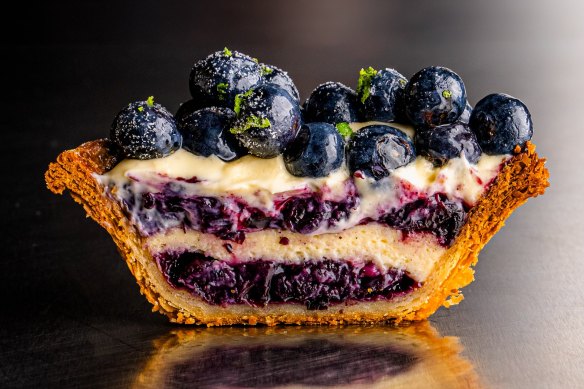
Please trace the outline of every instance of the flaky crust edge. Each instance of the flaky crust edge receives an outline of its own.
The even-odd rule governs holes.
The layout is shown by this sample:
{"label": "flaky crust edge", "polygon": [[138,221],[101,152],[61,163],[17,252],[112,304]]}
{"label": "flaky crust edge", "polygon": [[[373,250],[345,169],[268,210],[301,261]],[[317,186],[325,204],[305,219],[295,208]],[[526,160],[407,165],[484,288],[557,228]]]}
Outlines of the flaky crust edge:
{"label": "flaky crust edge", "polygon": [[67,188],[74,200],[83,206],[89,216],[101,225],[112,237],[138,284],[141,292],[153,306],[153,310],[167,315],[172,322],[191,324],[221,325],[242,324],[328,324],[371,323],[391,320],[396,322],[426,319],[441,306],[449,307],[459,303],[463,298],[460,289],[474,280],[473,266],[477,263],[480,250],[503,225],[508,216],[530,198],[543,194],[548,185],[549,172],[545,166],[545,160],[537,155],[534,144],[528,141],[523,149],[517,147],[512,157],[505,165],[488,190],[469,213],[467,222],[453,244],[437,262],[433,271],[422,287],[417,290],[415,299],[391,312],[360,312],[353,310],[343,314],[321,311],[304,314],[295,313],[274,315],[235,316],[207,315],[195,317],[163,298],[139,260],[138,255],[148,255],[143,248],[142,241],[138,232],[128,221],[119,204],[103,195],[104,189],[94,175],[102,175],[115,166],[120,159],[109,141],[102,139],[85,143],[74,149],[62,152],[46,171],[45,178],[48,189],[57,194],[62,194]]}

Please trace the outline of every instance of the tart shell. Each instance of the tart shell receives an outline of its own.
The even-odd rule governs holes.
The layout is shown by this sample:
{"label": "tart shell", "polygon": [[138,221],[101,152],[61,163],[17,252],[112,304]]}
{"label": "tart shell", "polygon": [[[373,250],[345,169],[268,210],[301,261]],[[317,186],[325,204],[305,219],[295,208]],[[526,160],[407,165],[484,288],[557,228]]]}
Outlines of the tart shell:
{"label": "tart shell", "polygon": [[427,318],[441,306],[449,307],[459,303],[463,298],[460,289],[474,280],[473,266],[477,263],[479,252],[490,239],[504,224],[507,217],[530,198],[543,194],[548,185],[549,172],[545,166],[545,159],[538,156],[532,143],[528,142],[523,149],[517,147],[512,157],[501,170],[489,189],[470,211],[466,223],[453,243],[440,258],[428,278],[421,287],[412,292],[388,301],[362,302],[355,304],[339,304],[322,311],[311,311],[300,305],[290,304],[275,304],[260,308],[241,305],[223,307],[211,305],[185,291],[172,288],[166,281],[145,246],[142,238],[135,227],[127,219],[118,203],[104,196],[104,189],[95,176],[103,174],[115,166],[120,159],[109,141],[102,139],[85,143],[74,149],[62,152],[55,162],[51,163],[45,175],[47,186],[54,193],[61,194],[67,189],[75,201],[81,204],[89,216],[99,223],[112,237],[138,284],[141,292],[153,306],[153,310],[166,315],[173,322],[188,324],[203,324],[208,326],[242,324],[337,324],[414,321]]}

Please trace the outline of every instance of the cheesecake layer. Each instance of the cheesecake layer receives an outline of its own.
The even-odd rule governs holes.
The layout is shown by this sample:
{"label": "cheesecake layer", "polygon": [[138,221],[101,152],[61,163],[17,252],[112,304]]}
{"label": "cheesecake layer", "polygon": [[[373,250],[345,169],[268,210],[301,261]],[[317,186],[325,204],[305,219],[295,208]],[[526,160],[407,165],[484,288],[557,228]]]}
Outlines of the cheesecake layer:
{"label": "cheesecake layer", "polygon": [[231,263],[241,262],[242,263],[261,259],[293,264],[297,264],[316,259],[327,259],[337,261],[348,261],[358,263],[372,263],[381,270],[396,269],[404,271],[417,281],[423,281],[427,278],[436,262],[447,250],[430,234],[416,234],[405,239],[401,231],[376,223],[371,223],[366,225],[361,225],[336,233],[311,235],[269,229],[248,234],[244,242],[239,244],[222,240],[211,234],[207,234],[192,230],[173,229],[163,234],[158,234],[145,239],[145,245],[153,256],[168,252],[188,252],[194,249],[205,256]]}

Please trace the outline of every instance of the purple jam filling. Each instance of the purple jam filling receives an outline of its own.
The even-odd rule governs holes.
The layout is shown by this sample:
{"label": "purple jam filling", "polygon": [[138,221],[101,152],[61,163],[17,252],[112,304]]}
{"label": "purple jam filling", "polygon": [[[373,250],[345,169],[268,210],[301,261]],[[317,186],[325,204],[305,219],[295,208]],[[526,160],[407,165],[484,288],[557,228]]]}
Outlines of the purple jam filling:
{"label": "purple jam filling", "polygon": [[407,372],[418,363],[419,357],[409,352],[388,345],[378,344],[370,345],[318,339],[307,339],[287,345],[282,345],[216,346],[190,353],[173,365],[167,374],[165,386],[180,387],[215,388],[265,388],[295,386],[335,387],[349,385],[371,385],[385,377],[393,377]]}
{"label": "purple jam filling", "polygon": [[334,304],[355,301],[365,301],[388,300],[396,296],[403,295],[421,286],[403,271],[397,269],[381,270],[372,263],[357,264],[352,262],[331,260],[307,261],[301,264],[281,263],[268,260],[260,260],[232,263],[216,260],[195,252],[166,252],[155,255],[159,268],[172,287],[184,289],[213,305],[246,304],[259,307],[274,303],[290,303],[303,304],[310,310],[323,310]]}
{"label": "purple jam filling", "polygon": [[[268,229],[280,229],[305,234],[313,233],[321,227],[332,228],[347,220],[357,208],[360,200],[354,184],[348,184],[345,198],[341,201],[324,200],[321,192],[305,192],[288,197],[275,199],[274,211],[268,212],[251,206],[241,199],[233,197],[218,198],[197,196],[185,197],[179,186],[166,183],[158,193],[134,194],[123,199],[124,207],[127,213],[135,218],[141,233],[147,237],[170,228],[190,229],[215,235],[222,239],[240,243],[244,242],[246,233]],[[404,236],[422,232],[434,234],[441,245],[449,247],[467,218],[468,207],[458,202],[450,200],[443,194],[436,194],[427,198],[423,198],[404,204],[400,209],[390,209],[384,212],[376,219],[363,219],[360,224],[375,222],[382,223],[404,232]]]}
{"label": "purple jam filling", "polygon": [[383,220],[387,225],[403,232],[407,235],[422,232],[426,232],[431,233],[437,237],[438,241],[442,246],[449,247],[460,231],[466,220],[468,209],[461,203],[448,200],[444,194],[436,194],[427,198],[419,199],[406,204],[401,208],[388,213]]}

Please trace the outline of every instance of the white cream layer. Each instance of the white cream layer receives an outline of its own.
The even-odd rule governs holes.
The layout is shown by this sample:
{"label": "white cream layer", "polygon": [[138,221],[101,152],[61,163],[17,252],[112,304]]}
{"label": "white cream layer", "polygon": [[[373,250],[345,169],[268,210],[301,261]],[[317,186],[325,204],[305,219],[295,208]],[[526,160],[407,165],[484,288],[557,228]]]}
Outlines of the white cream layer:
{"label": "white cream layer", "polygon": [[[249,155],[232,162],[224,162],[215,156],[205,157],[195,155],[181,148],[171,155],[163,158],[149,160],[123,160],[109,172],[97,178],[120,199],[147,192],[158,193],[165,184],[170,182],[180,190],[182,196],[207,196],[216,197],[235,196],[241,198],[249,205],[263,210],[268,214],[274,211],[274,200],[286,198],[305,191],[320,191],[324,200],[341,201],[346,197],[346,184],[351,176],[345,164],[324,178],[306,178],[292,176],[286,169],[282,156],[270,159],[262,159]],[[360,200],[360,204],[349,219],[338,224],[332,229],[325,227],[318,229],[314,234],[344,230],[358,224],[365,218],[377,219],[384,211],[398,208],[412,200],[443,192],[449,199],[463,202],[470,206],[474,205],[498,173],[503,163],[510,155],[482,155],[476,164],[470,164],[463,154],[458,158],[451,159],[443,167],[436,167],[426,158],[419,156],[412,163],[394,170],[390,176],[378,181],[368,178],[354,178]],[[371,124],[392,125],[413,138],[415,132],[411,127],[392,123],[367,122],[351,124],[354,131]],[[193,177],[198,182],[185,182]]]}

